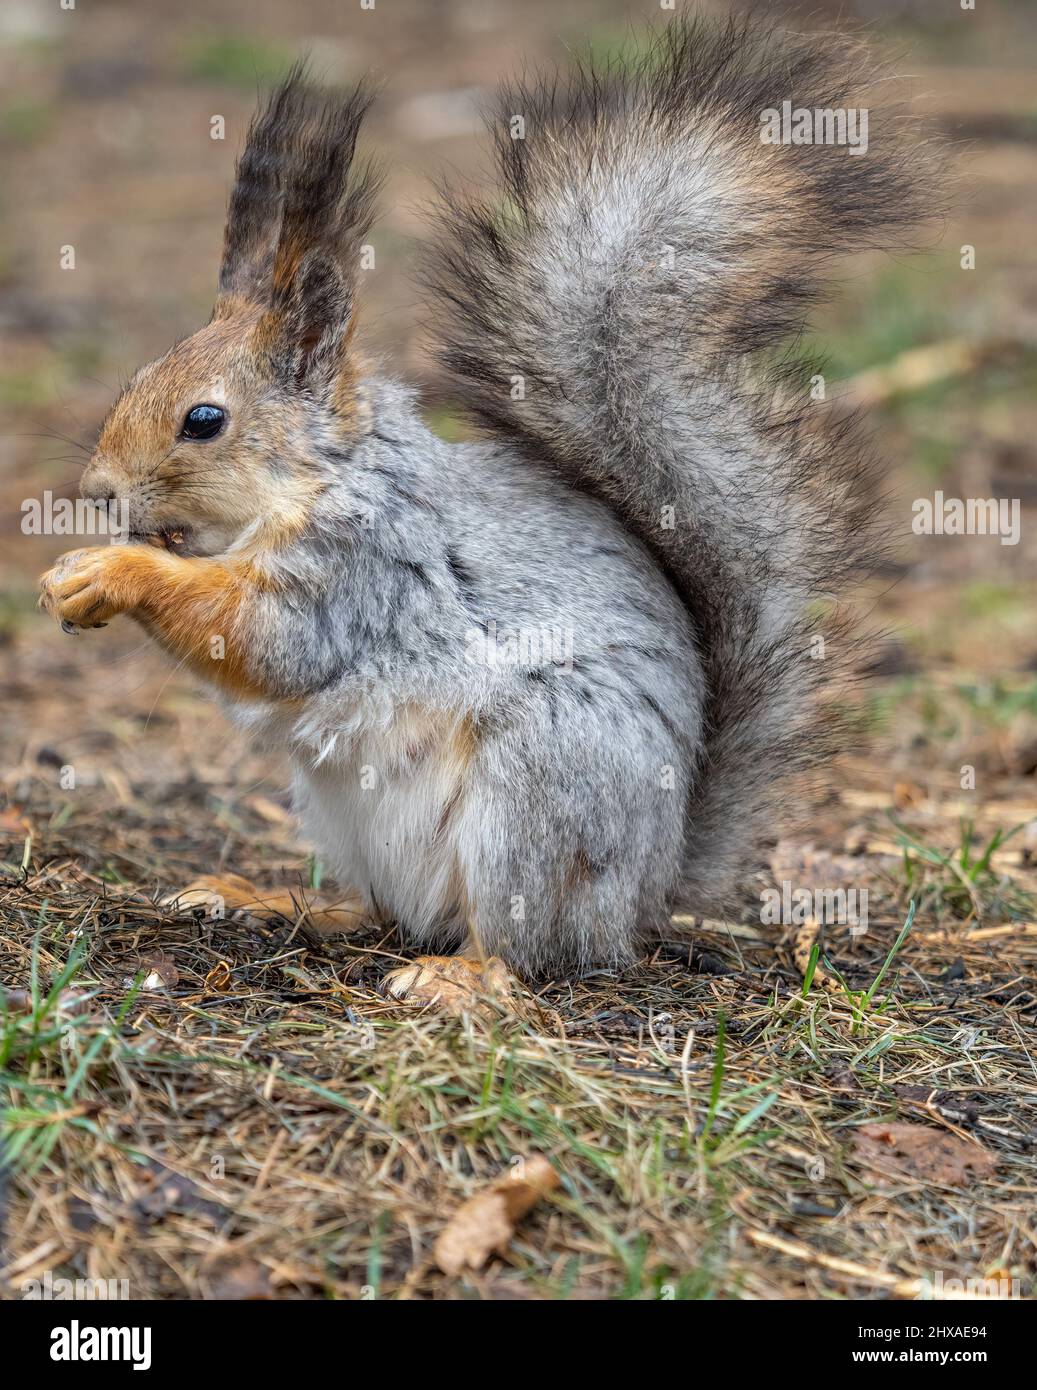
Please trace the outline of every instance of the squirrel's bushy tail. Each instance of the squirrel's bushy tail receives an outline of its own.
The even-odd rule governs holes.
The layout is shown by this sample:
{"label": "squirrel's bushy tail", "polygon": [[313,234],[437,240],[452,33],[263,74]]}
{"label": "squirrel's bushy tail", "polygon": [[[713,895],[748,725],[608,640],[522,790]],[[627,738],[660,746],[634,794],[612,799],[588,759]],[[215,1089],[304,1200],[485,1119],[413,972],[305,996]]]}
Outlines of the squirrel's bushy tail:
{"label": "squirrel's bushy tail", "polygon": [[[873,551],[875,497],[866,475],[866,452],[849,424],[829,422],[810,398],[810,372],[773,365],[775,354],[801,327],[832,254],[902,243],[904,233],[932,211],[934,155],[901,110],[867,103],[883,90],[858,44],[828,35],[782,35],[745,20],[723,24],[675,22],[637,59],[503,90],[493,125],[502,190],[493,203],[448,193],[429,278],[444,313],[436,325],[459,400],[483,421],[609,504],[657,556],[694,615],[708,681],[705,742],[688,816],[687,902],[707,913],[728,907],[790,806],[790,782],[828,754],[833,739],[818,699],[849,645],[833,614],[818,611]],[[819,112],[814,129],[838,137],[840,114],[869,108],[856,127],[857,143],[768,143],[783,112]]]}

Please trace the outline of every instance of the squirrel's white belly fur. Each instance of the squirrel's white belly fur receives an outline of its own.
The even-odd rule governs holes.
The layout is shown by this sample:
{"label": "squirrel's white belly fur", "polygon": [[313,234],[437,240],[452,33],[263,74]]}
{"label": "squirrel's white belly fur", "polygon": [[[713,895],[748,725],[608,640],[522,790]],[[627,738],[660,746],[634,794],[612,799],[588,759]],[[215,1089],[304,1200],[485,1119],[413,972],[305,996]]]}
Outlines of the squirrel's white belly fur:
{"label": "squirrel's white belly fur", "polygon": [[315,846],[324,867],[343,885],[360,892],[374,915],[404,924],[409,939],[419,942],[446,935],[460,935],[468,924],[461,867],[465,862],[465,725],[461,718],[425,711],[410,703],[387,709],[365,701],[356,706],[353,719],[324,728],[315,709],[288,718],[266,706],[236,705],[236,720],[264,736],[288,732],[293,746],[294,802],[308,840]]}

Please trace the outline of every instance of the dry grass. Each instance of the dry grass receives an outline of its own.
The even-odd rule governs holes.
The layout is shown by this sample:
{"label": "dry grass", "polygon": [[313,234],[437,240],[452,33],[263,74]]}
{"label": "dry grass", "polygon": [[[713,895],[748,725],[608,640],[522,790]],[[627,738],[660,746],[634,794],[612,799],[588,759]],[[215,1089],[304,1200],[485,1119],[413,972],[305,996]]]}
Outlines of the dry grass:
{"label": "dry grass", "polygon": [[[174,861],[208,862],[212,829],[189,779],[155,810],[101,791],[66,817],[42,778],[21,780],[22,807],[36,834],[22,873],[23,827],[7,814],[9,874],[0,902],[0,978],[27,991],[5,1020],[1,1068],[10,1169],[4,1206],[3,1285],[8,1296],[46,1269],[72,1276],[127,1279],[135,1297],[407,1297],[910,1297],[925,1277],[1008,1277],[1033,1292],[1037,1071],[1031,1049],[1037,929],[1010,918],[919,917],[864,1014],[853,1003],[876,977],[903,923],[904,874],[894,855],[859,854],[856,881],[872,885],[871,925],[863,938],[832,932],[825,950],[850,990],[803,989],[788,942],[756,925],[684,926],[627,975],[545,986],[531,997],[526,1022],[503,1016],[492,1026],[420,1012],[382,997],[379,977],[400,958],[397,940],[382,933],[311,943],[301,923],[202,922],[172,916],[131,882],[140,841],[151,837]],[[531,1152],[548,1154],[564,1177],[562,1189],[523,1222],[506,1257],[464,1280],[441,1275],[430,1258],[434,1237],[463,1198]],[[961,1187],[907,1175],[885,1186],[854,1155],[852,1140],[860,1124],[894,1117],[970,1138],[998,1157],[996,1172]],[[237,859],[251,867],[292,830],[256,815],[239,833]],[[1019,888],[1034,884],[1023,850],[1004,850]],[[210,784],[203,798],[234,795],[233,788]]]}

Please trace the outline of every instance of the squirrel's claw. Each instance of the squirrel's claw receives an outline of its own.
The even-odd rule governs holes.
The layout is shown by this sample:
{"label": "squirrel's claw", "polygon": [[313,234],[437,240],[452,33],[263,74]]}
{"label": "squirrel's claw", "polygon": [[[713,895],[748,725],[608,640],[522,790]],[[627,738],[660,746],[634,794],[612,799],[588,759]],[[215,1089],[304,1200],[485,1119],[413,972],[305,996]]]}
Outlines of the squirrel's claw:
{"label": "squirrel's claw", "polygon": [[75,636],[84,629],[104,627],[119,609],[106,582],[107,567],[112,563],[110,551],[104,547],[67,553],[41,578],[39,606],[56,619],[65,633]]}

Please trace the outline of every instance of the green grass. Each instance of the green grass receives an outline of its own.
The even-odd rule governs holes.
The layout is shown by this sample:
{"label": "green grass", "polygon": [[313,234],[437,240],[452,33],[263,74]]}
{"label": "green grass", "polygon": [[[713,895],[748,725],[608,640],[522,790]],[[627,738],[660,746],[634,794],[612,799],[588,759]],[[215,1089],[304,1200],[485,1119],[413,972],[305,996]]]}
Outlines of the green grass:
{"label": "green grass", "polygon": [[968,275],[958,268],[958,263],[935,258],[882,263],[868,274],[844,281],[832,309],[823,316],[810,346],[820,350],[827,361],[827,374],[830,380],[845,378],[872,367],[888,363],[905,351],[955,335],[955,316],[951,306],[957,302],[952,289],[959,295]]}
{"label": "green grass", "polygon": [[995,728],[1004,728],[1022,714],[1037,719],[1037,676],[1018,683],[1010,682],[1003,678],[996,678],[980,684],[960,683],[955,688],[959,697],[976,716]]}
{"label": "green grass", "polygon": [[[81,989],[68,993],[83,967],[85,948],[77,943],[45,991],[40,978],[40,943],[48,905],[44,901],[39,914],[40,927],[32,943],[27,1012],[9,1007],[4,990],[0,990],[0,1115],[0,1156],[3,1166],[35,1173],[51,1156],[66,1126],[100,1133],[90,1115],[79,1105],[82,1089],[104,1049],[117,1037],[123,1020],[136,998],[137,985],[129,990],[123,1005],[108,1027],[81,1041],[78,1031],[81,1022],[75,1014],[87,1008],[95,992]],[[65,1084],[38,1083],[33,1079],[40,1065],[60,1068]],[[13,1090],[19,1101],[6,1103]],[[76,1013],[68,1012],[73,1003]]]}
{"label": "green grass", "polygon": [[576,60],[590,59],[599,72],[622,57],[625,63],[643,61],[654,49],[655,40],[662,28],[630,23],[626,27],[611,22],[571,33],[566,44],[566,56]]}
{"label": "green grass", "polygon": [[[960,679],[949,685],[912,675],[891,679],[853,709],[853,716],[866,733],[896,737],[908,743],[920,734],[927,740],[958,746],[973,741],[989,742],[1011,728],[1017,744],[1024,747],[1037,732],[1037,677],[1013,672],[986,680]],[[1016,613],[1017,596],[1014,590],[1004,604],[991,598],[991,614],[1007,605],[1012,616]],[[963,755],[970,749],[960,746],[964,761],[971,761]]]}
{"label": "green grass", "polygon": [[242,35],[225,31],[195,35],[186,41],[182,48],[181,69],[186,76],[195,80],[228,84],[249,89],[266,86],[283,76],[291,66],[295,55],[286,49],[252,35]]}
{"label": "green grass", "polygon": [[838,981],[846,996],[852,1015],[851,1035],[856,1035],[869,1012],[883,1013],[893,999],[890,993],[879,1003],[874,1003],[878,987],[888,972],[893,961],[903,946],[915,919],[916,905],[912,899],[904,925],[870,985],[864,990],[852,990],[834,965],[826,957],[824,966]]}
{"label": "green grass", "polygon": [[[899,261],[888,261],[841,283],[835,298],[804,339],[791,345],[790,358],[801,363],[804,379],[818,358],[825,377],[835,390],[839,382],[873,368],[885,366],[909,351],[955,339],[996,338],[1004,332],[982,297],[983,287],[976,271],[962,271],[956,254],[935,253]],[[991,358],[969,373],[949,377],[886,399],[880,409],[912,436],[906,457],[925,477],[938,478],[946,474],[960,456],[962,431],[967,421],[974,434],[978,426],[994,434],[1031,402],[1037,385],[1037,351],[1020,344],[1013,351]]]}
{"label": "green grass", "polygon": [[49,365],[35,370],[15,370],[0,372],[0,404],[9,409],[36,409],[54,404],[59,399],[53,366]]}
{"label": "green grass", "polygon": [[980,622],[988,623],[993,619],[1007,628],[1023,620],[1029,624],[1033,614],[1033,594],[1030,585],[983,579],[962,584],[958,592],[958,600],[964,617]]}
{"label": "green grass", "polygon": [[1006,916],[1022,919],[1034,916],[1035,906],[1032,896],[1014,885],[992,866],[992,856],[1024,827],[1020,825],[1006,832],[999,826],[984,844],[974,846],[974,826],[970,820],[961,820],[959,842],[954,850],[945,850],[928,844],[907,830],[891,817],[902,854],[902,879],[907,893],[918,898],[919,907],[936,915],[948,912],[959,918],[975,917],[980,920]]}
{"label": "green grass", "polygon": [[50,134],[57,114],[57,107],[52,103],[31,99],[15,100],[7,105],[0,114],[0,135],[16,145],[38,144]]}
{"label": "green grass", "polygon": [[38,621],[39,616],[37,591],[27,588],[13,587],[0,593],[0,638],[11,639],[25,628]]}

